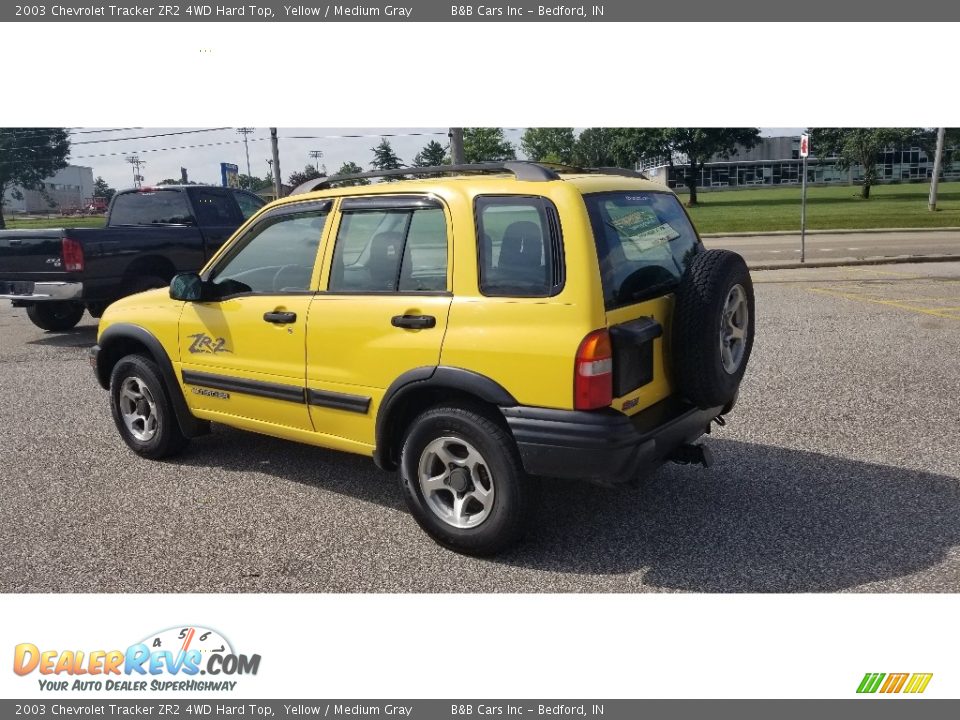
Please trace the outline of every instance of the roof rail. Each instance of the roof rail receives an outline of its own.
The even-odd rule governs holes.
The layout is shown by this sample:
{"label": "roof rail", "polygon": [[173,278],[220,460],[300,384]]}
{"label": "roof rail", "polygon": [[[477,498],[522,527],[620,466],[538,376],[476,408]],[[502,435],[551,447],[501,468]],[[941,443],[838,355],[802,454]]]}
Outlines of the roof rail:
{"label": "roof rail", "polygon": [[648,176],[642,172],[634,170],[611,166],[589,167],[584,167],[560,163],[544,162],[540,164],[557,172],[568,173],[599,174],[635,178],[649,180]]}
{"label": "roof rail", "polygon": [[517,180],[534,181],[546,181],[559,179],[558,173],[544,164],[525,161],[506,161],[451,165],[390,169],[356,174],[338,175],[310,180],[296,187],[289,195],[295,195],[329,188],[336,183],[354,180],[393,177],[451,174],[482,173],[512,173]]}
{"label": "roof rail", "polygon": [[353,174],[337,175],[309,180],[291,190],[290,196],[330,188],[337,183],[355,180],[395,177],[455,174],[484,173],[512,173],[517,180],[530,181],[547,181],[560,179],[559,172],[572,173],[598,174],[649,179],[644,173],[633,170],[613,167],[586,168],[558,163],[540,163],[528,161],[505,161],[439,166],[400,168]]}

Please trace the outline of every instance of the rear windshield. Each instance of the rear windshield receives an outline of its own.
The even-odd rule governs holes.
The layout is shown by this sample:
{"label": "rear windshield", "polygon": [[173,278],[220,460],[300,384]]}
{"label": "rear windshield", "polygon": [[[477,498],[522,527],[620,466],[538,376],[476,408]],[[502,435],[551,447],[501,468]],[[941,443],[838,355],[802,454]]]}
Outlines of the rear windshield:
{"label": "rear windshield", "polygon": [[599,259],[606,309],[623,306],[661,295],[673,289],[698,247],[696,234],[685,212],[676,197],[670,193],[629,191],[584,195],[591,222]]}
{"label": "rear windshield", "polygon": [[167,190],[163,191],[144,191],[119,194],[114,201],[110,216],[110,225],[192,224],[193,220],[184,193],[176,190]]}

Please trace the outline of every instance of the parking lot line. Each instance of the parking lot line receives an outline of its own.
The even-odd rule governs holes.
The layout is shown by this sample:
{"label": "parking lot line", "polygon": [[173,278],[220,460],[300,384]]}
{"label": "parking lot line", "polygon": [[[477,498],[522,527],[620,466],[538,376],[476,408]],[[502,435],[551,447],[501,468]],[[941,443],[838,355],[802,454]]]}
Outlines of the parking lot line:
{"label": "parking lot line", "polygon": [[960,320],[959,316],[944,311],[940,308],[918,307],[906,304],[902,301],[889,300],[870,297],[857,293],[843,292],[822,288],[808,288],[809,291],[839,297],[844,299],[895,307],[913,312],[949,319]]}

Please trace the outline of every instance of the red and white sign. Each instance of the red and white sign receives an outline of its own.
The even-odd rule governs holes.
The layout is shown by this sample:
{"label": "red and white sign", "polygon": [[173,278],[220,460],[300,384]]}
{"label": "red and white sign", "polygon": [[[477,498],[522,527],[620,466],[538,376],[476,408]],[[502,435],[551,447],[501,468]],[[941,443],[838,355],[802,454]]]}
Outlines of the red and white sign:
{"label": "red and white sign", "polygon": [[809,136],[806,134],[802,134],[800,138],[799,154],[801,158],[807,158],[809,155]]}

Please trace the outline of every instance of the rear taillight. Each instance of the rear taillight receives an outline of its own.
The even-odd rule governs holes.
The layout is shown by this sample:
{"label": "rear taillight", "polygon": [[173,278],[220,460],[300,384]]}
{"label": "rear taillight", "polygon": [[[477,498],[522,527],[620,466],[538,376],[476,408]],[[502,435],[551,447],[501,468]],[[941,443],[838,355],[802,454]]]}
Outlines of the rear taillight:
{"label": "rear taillight", "polygon": [[608,331],[603,329],[592,332],[586,336],[579,346],[575,363],[574,394],[574,407],[578,410],[589,410],[609,406],[612,401],[613,371],[612,348]]}
{"label": "rear taillight", "polygon": [[85,263],[83,249],[81,244],[76,240],[65,236],[62,240],[62,258],[65,270],[69,272],[83,272]]}

